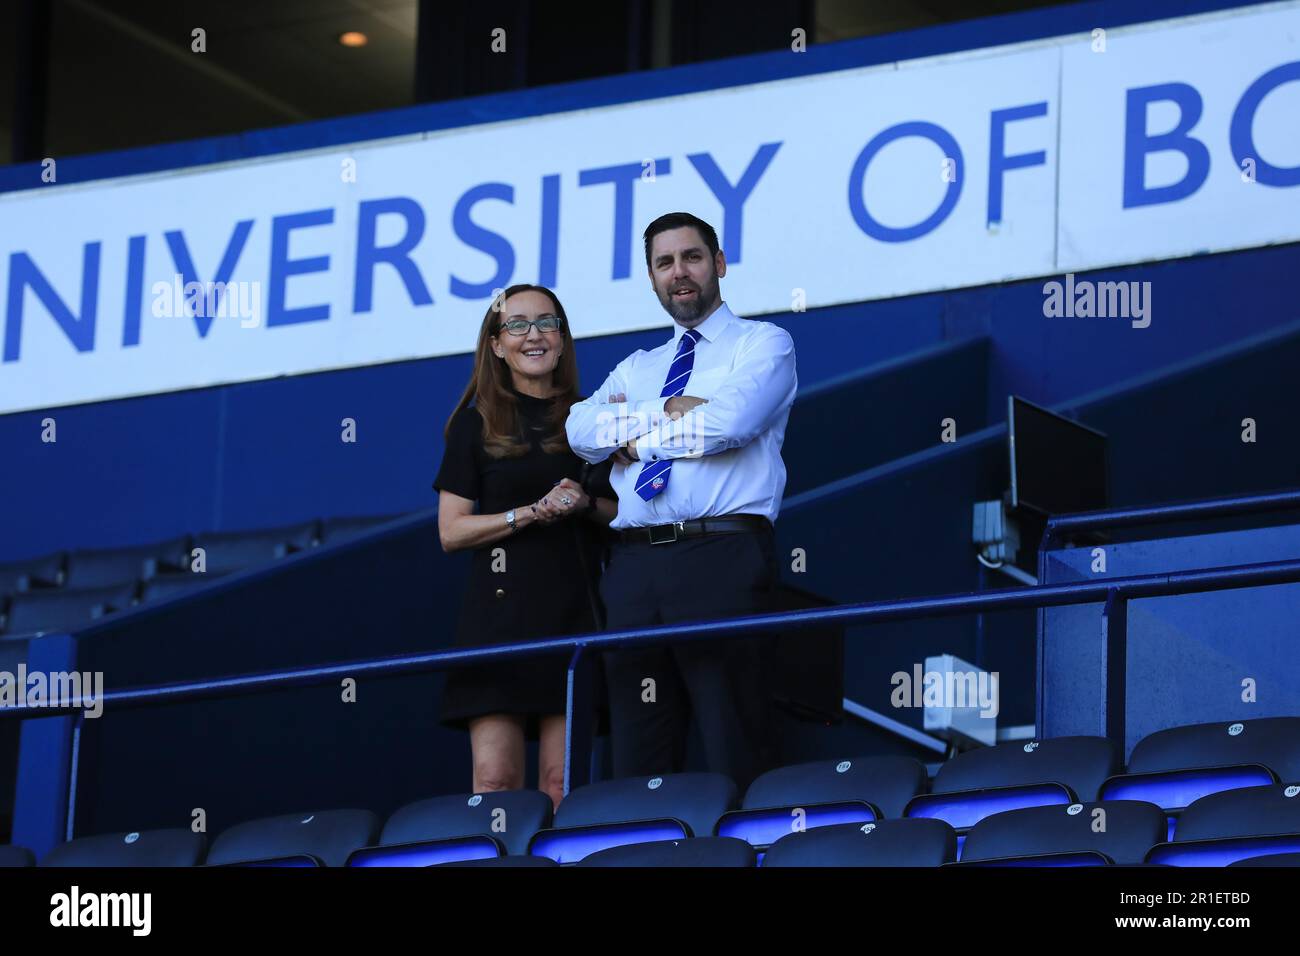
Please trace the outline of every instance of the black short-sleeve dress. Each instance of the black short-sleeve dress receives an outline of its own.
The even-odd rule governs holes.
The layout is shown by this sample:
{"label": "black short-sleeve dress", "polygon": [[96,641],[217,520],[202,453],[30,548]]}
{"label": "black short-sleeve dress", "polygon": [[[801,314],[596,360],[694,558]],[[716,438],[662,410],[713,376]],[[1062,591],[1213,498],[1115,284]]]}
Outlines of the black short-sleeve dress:
{"label": "black short-sleeve dress", "polygon": [[[598,630],[591,601],[599,601],[597,582],[608,530],[586,516],[576,516],[547,525],[533,524],[491,544],[472,550],[470,573],[455,634],[459,646],[483,646]],[[491,458],[483,447],[481,418],[475,406],[464,407],[453,419],[440,469],[432,487],[478,502],[478,514],[500,514],[512,508],[523,510],[546,495],[562,477],[580,481],[584,462],[571,452],[545,453],[540,446],[554,399],[539,399],[516,391],[522,426],[530,439],[531,450],[521,458]],[[473,717],[499,713],[525,715],[528,739],[537,738],[539,716],[565,713],[567,655],[450,669],[442,701],[441,723],[463,729]],[[613,499],[608,462],[591,468],[584,487],[591,496]]]}

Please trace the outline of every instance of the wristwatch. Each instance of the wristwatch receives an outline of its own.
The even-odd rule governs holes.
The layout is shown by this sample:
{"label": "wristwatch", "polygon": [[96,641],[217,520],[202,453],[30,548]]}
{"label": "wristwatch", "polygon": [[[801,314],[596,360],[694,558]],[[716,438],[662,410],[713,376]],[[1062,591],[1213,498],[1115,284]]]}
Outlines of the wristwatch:
{"label": "wristwatch", "polygon": [[516,519],[516,513],[514,509],[510,509],[505,514],[505,519],[512,532],[517,530]]}

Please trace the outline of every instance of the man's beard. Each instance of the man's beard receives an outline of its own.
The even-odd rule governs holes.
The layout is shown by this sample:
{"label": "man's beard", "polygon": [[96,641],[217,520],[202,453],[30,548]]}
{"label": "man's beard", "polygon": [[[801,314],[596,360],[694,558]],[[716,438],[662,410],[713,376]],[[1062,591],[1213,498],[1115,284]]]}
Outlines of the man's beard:
{"label": "man's beard", "polygon": [[696,294],[693,300],[681,301],[676,299],[671,290],[660,296],[663,307],[676,321],[694,322],[708,309],[712,307],[717,298],[718,283],[715,276],[705,287],[688,286],[695,290]]}

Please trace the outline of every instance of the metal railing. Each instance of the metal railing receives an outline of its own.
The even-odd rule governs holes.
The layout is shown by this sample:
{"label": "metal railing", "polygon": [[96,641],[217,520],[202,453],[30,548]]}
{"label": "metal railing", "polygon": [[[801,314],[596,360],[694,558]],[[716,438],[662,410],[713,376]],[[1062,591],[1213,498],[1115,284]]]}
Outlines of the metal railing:
{"label": "metal railing", "polygon": [[[1123,749],[1125,738],[1127,607],[1135,599],[1254,587],[1300,583],[1300,560],[1292,560],[1048,585],[787,611],[697,623],[668,625],[577,635],[473,649],[456,649],[220,678],[108,691],[98,698],[105,710],[170,704],[331,683],[339,677],[382,677],[430,672],[452,667],[566,652],[570,655],[566,696],[565,792],[590,780],[592,688],[590,666],[594,654],[625,647],[658,643],[722,639],[831,626],[853,626],[996,611],[1103,603],[1100,634],[1104,664],[1103,725],[1097,729]],[[0,720],[75,715],[79,729],[84,704],[78,699],[53,706],[13,706],[0,708]],[[69,793],[69,810],[74,806],[75,793]],[[75,791],[75,772],[69,789]]]}
{"label": "metal railing", "polygon": [[1052,516],[1047,522],[1039,552],[1044,552],[1055,547],[1066,534],[1104,529],[1116,529],[1195,520],[1220,518],[1300,509],[1300,491],[1284,491],[1266,494],[1208,499],[1194,502],[1089,512]]}

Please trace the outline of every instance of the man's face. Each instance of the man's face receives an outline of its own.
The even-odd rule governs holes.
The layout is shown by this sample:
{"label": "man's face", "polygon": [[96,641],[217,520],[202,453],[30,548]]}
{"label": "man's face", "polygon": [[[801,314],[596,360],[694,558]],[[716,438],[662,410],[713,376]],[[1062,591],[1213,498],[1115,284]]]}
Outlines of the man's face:
{"label": "man's face", "polygon": [[720,302],[719,279],[726,274],[725,258],[721,250],[712,257],[703,239],[695,228],[689,226],[665,231],[655,236],[652,241],[649,273],[655,292],[666,311],[683,327],[692,328],[714,311]]}

